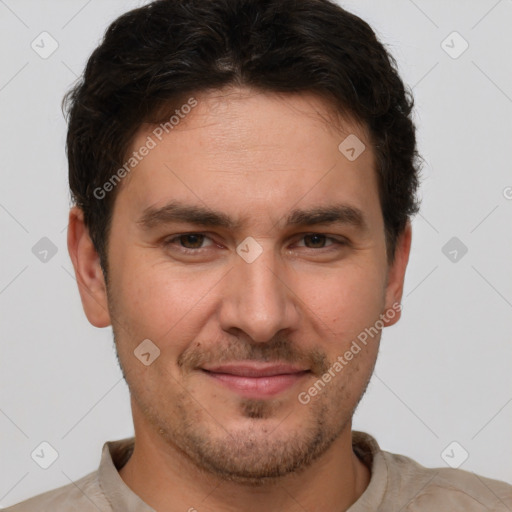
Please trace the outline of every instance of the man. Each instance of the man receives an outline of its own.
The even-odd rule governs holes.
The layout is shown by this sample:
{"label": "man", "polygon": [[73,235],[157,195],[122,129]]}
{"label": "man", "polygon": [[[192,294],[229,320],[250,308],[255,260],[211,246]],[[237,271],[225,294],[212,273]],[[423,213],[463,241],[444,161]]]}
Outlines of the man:
{"label": "man", "polygon": [[366,23],[327,0],[212,0],[160,0],[123,15],[110,26],[103,41],[90,58],[82,80],[67,97],[70,116],[67,142],[71,190],[75,203],[69,215],[68,244],[87,318],[97,328],[112,325],[119,361],[130,390],[136,438],[105,443],[99,470],[68,486],[38,496],[7,510],[93,511],[156,510],[163,512],[206,510],[454,511],[512,510],[512,486],[455,469],[427,469],[406,457],[383,452],[371,436],[351,429],[351,419],[373,372],[382,329],[397,322],[411,240],[411,216],[417,212],[418,165],[411,102],[392,60]]}

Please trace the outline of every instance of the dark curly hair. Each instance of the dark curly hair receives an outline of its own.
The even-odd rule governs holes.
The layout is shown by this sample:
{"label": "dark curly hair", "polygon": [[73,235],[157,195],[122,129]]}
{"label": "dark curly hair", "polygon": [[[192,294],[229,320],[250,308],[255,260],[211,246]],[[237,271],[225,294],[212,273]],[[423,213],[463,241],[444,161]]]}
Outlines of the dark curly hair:
{"label": "dark curly hair", "polygon": [[191,95],[218,89],[231,85],[251,87],[261,91],[292,93],[312,92],[328,101],[337,113],[350,117],[367,129],[376,159],[380,199],[385,227],[388,261],[393,262],[397,237],[404,230],[407,220],[420,209],[416,194],[419,183],[419,158],[416,148],[415,126],[410,118],[414,100],[398,75],[396,62],[379,41],[367,23],[330,0],[159,0],[125,13],[109,26],[101,43],[90,56],[83,76],[64,98],[63,107],[68,116],[67,151],[72,201],[84,211],[84,220],[101,261],[103,272],[107,272],[107,244],[116,189],[100,198],[93,192],[103,186],[123,164],[134,136],[143,122],[156,123]]}

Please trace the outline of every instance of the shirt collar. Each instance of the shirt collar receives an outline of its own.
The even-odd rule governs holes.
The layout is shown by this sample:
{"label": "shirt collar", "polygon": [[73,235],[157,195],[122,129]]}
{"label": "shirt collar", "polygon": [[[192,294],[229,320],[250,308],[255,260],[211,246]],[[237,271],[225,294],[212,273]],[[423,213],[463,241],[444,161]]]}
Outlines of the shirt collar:
{"label": "shirt collar", "polygon": [[156,512],[150,507],[136,494],[128,487],[119,474],[118,470],[124,466],[132,454],[135,440],[131,437],[116,441],[109,441],[104,444],[98,474],[99,482],[111,507],[114,512]]}
{"label": "shirt collar", "polygon": [[371,471],[371,476],[369,484],[361,496],[346,512],[366,512],[369,510],[378,510],[384,499],[388,485],[388,467],[384,456],[376,440],[370,435],[366,433],[358,431],[352,431],[352,443],[353,449],[358,457]]}

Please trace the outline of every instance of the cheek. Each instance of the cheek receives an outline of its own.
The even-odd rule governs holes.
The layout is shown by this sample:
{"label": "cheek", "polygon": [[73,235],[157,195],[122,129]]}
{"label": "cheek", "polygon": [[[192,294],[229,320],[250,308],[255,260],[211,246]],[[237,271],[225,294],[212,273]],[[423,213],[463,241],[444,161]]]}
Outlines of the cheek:
{"label": "cheek", "polygon": [[351,266],[332,273],[327,277],[323,279],[311,276],[305,279],[302,284],[300,296],[312,314],[321,320],[324,328],[328,329],[334,341],[354,337],[366,327],[374,323],[382,311],[384,303],[384,277],[376,267],[365,266],[361,267]]}
{"label": "cheek", "polygon": [[117,315],[120,322],[127,324],[135,339],[150,339],[161,348],[166,348],[172,345],[172,352],[181,351],[180,340],[193,339],[201,327],[209,301],[209,293],[222,276],[215,271],[204,273],[175,267],[166,262],[145,261],[140,258],[125,257],[123,264],[117,268],[112,280],[112,287],[115,291]]}

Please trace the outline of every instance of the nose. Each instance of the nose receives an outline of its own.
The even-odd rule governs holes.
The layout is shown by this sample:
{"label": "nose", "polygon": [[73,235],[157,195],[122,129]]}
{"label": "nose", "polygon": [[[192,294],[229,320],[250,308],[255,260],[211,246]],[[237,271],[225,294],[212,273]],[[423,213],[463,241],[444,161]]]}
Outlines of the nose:
{"label": "nose", "polygon": [[255,342],[262,343],[270,341],[279,331],[297,328],[300,318],[298,299],[286,278],[286,272],[283,268],[283,264],[270,248],[266,248],[255,261],[249,263],[242,258],[237,256],[235,260],[234,267],[229,273],[222,292],[222,302],[219,316],[222,329],[227,332],[242,331]]}

